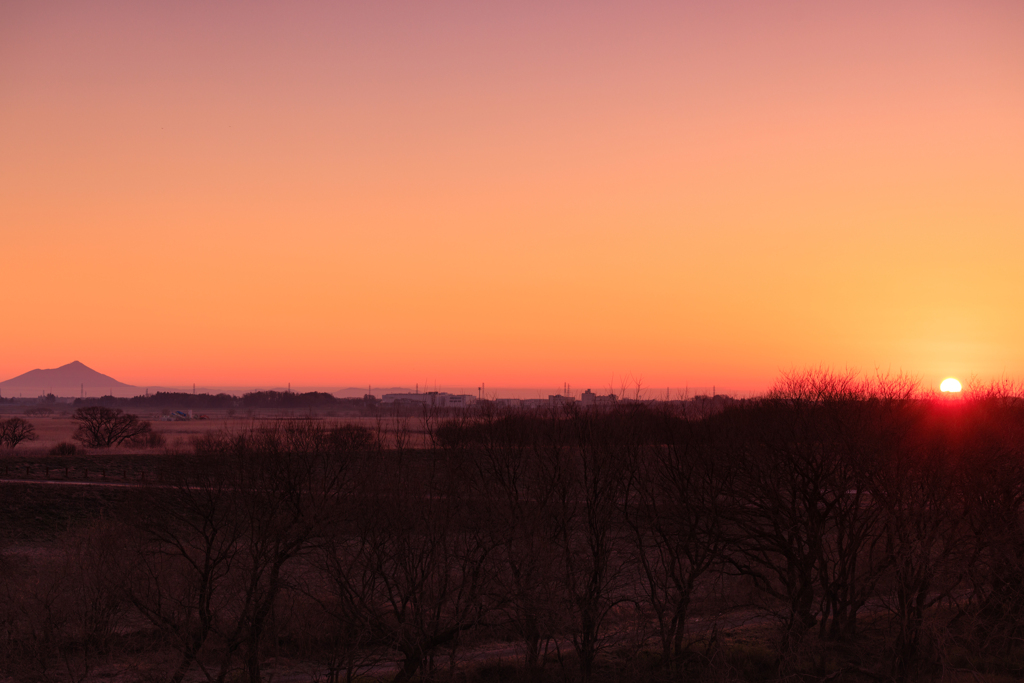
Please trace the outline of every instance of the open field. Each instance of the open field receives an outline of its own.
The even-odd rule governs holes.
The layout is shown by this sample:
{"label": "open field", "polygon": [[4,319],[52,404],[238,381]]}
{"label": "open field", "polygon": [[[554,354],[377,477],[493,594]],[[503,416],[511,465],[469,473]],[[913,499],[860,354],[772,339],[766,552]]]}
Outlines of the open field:
{"label": "open field", "polygon": [[[255,413],[251,416],[239,417],[210,412],[208,419],[197,419],[178,421],[164,421],[162,415],[139,414],[140,418],[150,421],[154,432],[165,437],[167,449],[186,449],[193,438],[216,433],[237,433],[275,422],[307,417],[303,415],[296,416],[278,413]],[[15,413],[0,413],[0,419],[13,416],[24,417],[34,426],[38,440],[22,442],[15,450],[15,454],[26,457],[43,455],[59,443],[68,442],[72,443],[77,424],[71,417],[72,411],[52,416],[25,415],[21,412]],[[409,438],[413,439],[416,447],[422,447],[424,443],[422,425],[418,419],[410,417],[395,418],[389,416],[380,418],[381,427],[391,433],[400,427],[410,432]],[[311,415],[311,419],[322,420],[328,424],[355,424],[374,431],[378,428],[378,418],[369,417],[331,417]],[[111,449],[88,449],[98,454],[131,456],[135,451],[127,447]],[[4,451],[0,450],[0,458],[4,457]]]}
{"label": "open field", "polygon": [[[160,420],[160,416],[139,416],[152,421],[153,431],[165,436],[168,446],[186,445],[190,438],[213,432],[242,429],[251,424],[251,420],[222,417],[206,420],[195,420],[179,422],[165,422]],[[48,452],[53,446],[63,442],[73,442],[73,437],[77,424],[71,419],[70,414],[55,416],[24,416],[35,428],[38,440],[20,444],[17,450],[35,453]],[[119,450],[128,455],[124,448]]]}
{"label": "open field", "polygon": [[31,546],[42,548],[83,526],[103,517],[115,517],[124,513],[128,494],[126,490],[110,487],[56,487],[30,483],[2,482],[0,486],[0,543],[24,549]]}

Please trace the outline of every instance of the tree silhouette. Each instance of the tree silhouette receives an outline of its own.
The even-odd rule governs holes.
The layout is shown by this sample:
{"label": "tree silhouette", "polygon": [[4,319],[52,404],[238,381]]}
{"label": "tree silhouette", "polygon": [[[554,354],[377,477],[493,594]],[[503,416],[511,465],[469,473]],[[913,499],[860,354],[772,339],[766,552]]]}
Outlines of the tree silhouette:
{"label": "tree silhouette", "polygon": [[6,446],[13,449],[23,441],[31,441],[38,438],[32,424],[22,418],[15,417],[0,422],[0,446]]}
{"label": "tree silhouette", "polygon": [[121,409],[113,409],[100,406],[91,406],[77,409],[71,418],[79,424],[73,437],[85,446],[99,448],[117,446],[128,440],[147,435],[151,430],[151,423],[141,420],[136,415],[124,413]]}

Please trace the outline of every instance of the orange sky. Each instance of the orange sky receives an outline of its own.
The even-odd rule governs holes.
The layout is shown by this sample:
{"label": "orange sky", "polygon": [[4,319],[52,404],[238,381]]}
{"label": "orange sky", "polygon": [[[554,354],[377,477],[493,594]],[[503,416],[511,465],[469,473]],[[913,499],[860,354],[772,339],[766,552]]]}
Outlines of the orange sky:
{"label": "orange sky", "polygon": [[934,384],[944,376],[1024,376],[1024,2],[287,3],[0,3],[0,245],[4,310],[0,323],[0,379],[76,360],[134,385],[389,385],[431,381],[450,386],[606,386],[634,377],[651,386],[726,386],[759,391],[785,370],[814,365],[909,371]]}

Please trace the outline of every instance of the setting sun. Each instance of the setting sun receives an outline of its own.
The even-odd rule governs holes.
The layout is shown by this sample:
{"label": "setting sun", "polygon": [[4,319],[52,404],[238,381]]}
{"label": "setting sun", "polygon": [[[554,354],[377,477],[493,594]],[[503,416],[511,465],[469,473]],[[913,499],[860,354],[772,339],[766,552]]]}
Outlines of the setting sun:
{"label": "setting sun", "polygon": [[940,385],[940,391],[946,393],[959,393],[962,389],[961,383],[955,378],[946,378]]}

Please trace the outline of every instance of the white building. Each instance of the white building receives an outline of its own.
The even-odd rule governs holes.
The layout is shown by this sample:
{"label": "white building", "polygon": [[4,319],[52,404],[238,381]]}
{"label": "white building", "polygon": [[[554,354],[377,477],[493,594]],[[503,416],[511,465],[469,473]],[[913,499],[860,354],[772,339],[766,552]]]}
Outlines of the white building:
{"label": "white building", "polygon": [[466,394],[457,395],[449,394],[445,394],[443,407],[452,408],[467,408],[476,404],[477,398],[474,396]]}

